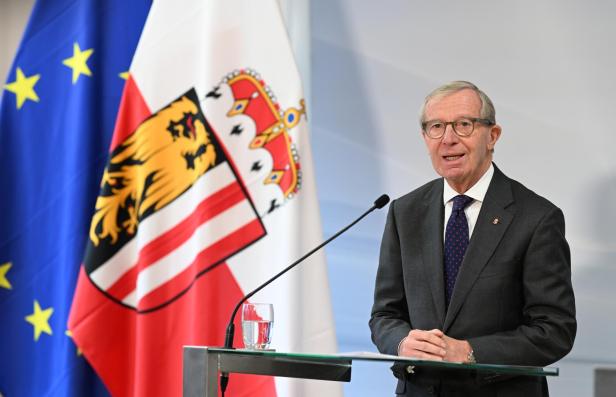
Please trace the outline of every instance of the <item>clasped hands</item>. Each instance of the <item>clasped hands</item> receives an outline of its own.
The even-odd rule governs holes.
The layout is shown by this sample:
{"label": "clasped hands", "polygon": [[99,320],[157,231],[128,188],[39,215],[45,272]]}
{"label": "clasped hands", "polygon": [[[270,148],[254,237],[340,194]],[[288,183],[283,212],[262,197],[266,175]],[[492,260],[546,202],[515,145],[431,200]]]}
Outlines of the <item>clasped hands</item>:
{"label": "clasped hands", "polygon": [[472,349],[469,343],[465,340],[458,340],[445,335],[442,331],[437,329],[429,330],[422,330],[414,329],[402,340],[399,346],[398,353],[401,356],[407,356],[422,359],[457,362],[467,362],[470,353]]}

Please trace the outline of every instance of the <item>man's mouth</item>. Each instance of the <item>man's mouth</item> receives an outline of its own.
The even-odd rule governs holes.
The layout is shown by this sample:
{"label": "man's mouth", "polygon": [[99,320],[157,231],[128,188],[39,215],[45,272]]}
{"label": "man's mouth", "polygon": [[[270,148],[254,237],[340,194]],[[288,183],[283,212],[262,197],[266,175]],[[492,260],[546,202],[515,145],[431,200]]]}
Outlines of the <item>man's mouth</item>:
{"label": "man's mouth", "polygon": [[459,155],[455,155],[443,156],[443,158],[447,161],[454,161],[459,159],[463,157],[464,155],[465,154],[461,154]]}

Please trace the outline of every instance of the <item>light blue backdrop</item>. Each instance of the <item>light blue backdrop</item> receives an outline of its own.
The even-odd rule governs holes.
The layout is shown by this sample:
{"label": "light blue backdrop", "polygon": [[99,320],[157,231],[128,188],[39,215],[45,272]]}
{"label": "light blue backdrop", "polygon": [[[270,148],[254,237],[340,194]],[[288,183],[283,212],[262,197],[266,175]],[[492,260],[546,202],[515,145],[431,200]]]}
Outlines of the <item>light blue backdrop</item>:
{"label": "light blue backdrop", "polygon": [[[381,2],[350,0],[312,0],[311,5],[310,41],[311,77],[311,132],[325,237],[362,212],[382,191],[396,197],[435,177],[419,133],[417,111],[427,91],[449,80],[465,79],[476,83],[493,98],[503,134],[496,148],[495,161],[503,171],[554,202],[565,211],[568,238],[572,249],[574,286],[576,294],[579,328],[573,352],[558,364],[562,376],[549,381],[553,396],[592,396],[594,366],[616,365],[616,344],[613,331],[616,327],[616,295],[612,286],[616,280],[616,209],[616,167],[614,126],[611,120],[616,105],[616,58],[612,49],[616,31],[613,21],[616,5],[608,2],[556,1],[499,2],[480,0],[466,2],[391,0]],[[368,325],[380,241],[386,211],[372,216],[326,249],[339,347],[341,351],[373,350]],[[352,382],[344,387],[347,397],[393,395],[394,380],[386,366],[375,367],[355,364]]]}

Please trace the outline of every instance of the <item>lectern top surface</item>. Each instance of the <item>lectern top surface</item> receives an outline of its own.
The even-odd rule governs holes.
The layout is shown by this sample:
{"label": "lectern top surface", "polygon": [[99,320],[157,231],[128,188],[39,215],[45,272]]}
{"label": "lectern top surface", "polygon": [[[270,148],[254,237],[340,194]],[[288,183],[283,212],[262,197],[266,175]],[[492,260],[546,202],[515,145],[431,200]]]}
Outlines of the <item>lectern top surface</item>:
{"label": "lectern top surface", "polygon": [[516,375],[537,376],[558,376],[560,370],[555,367],[539,367],[512,365],[490,364],[480,363],[474,364],[415,359],[415,358],[386,355],[370,352],[356,352],[329,354],[319,353],[293,353],[268,350],[227,349],[215,347],[192,346],[189,348],[201,348],[209,350],[211,352],[218,352],[226,354],[257,356],[267,356],[271,358],[292,359],[314,361],[328,361],[332,362],[353,361],[369,361],[394,362],[402,363],[414,366],[447,369],[473,370],[481,372],[487,372]]}

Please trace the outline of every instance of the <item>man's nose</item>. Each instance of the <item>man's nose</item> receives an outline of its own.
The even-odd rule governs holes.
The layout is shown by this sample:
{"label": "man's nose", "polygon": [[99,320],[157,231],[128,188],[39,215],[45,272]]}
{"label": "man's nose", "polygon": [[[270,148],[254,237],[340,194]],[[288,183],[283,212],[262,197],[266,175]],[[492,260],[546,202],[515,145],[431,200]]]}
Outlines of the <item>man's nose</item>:
{"label": "man's nose", "polygon": [[453,128],[453,124],[447,124],[445,128],[444,134],[442,138],[442,142],[448,144],[453,144],[458,142],[458,137]]}

